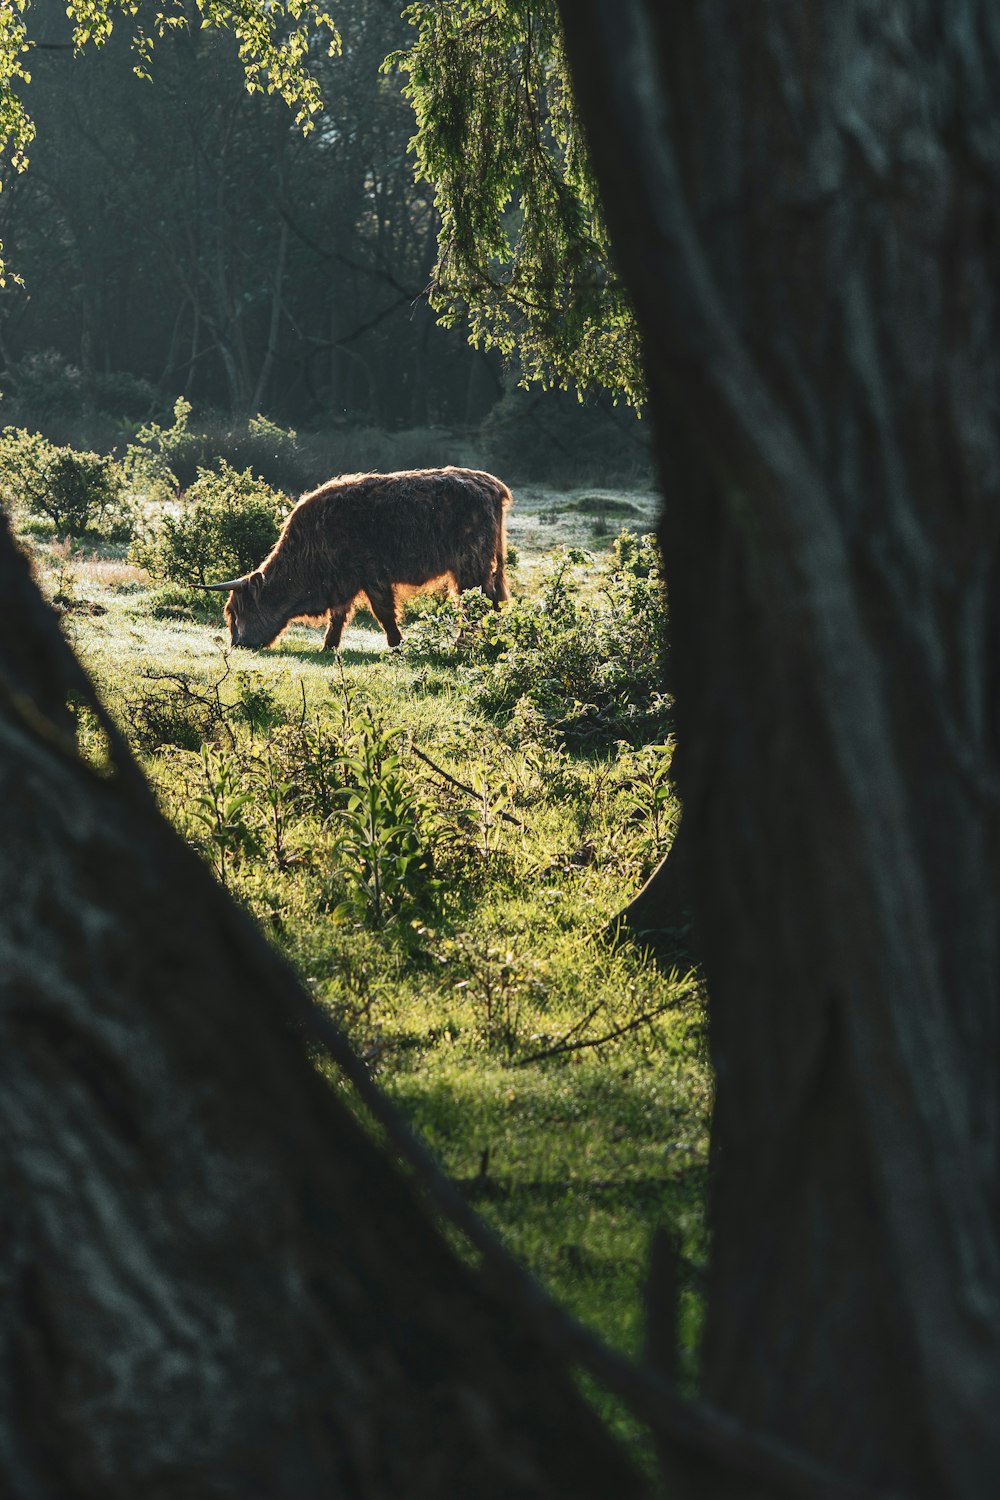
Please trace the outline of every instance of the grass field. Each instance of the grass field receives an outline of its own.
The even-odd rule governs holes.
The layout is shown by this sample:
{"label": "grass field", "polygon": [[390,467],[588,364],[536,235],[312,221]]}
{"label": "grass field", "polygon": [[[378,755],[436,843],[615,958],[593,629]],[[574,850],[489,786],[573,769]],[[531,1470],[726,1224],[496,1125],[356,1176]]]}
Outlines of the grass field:
{"label": "grass field", "polygon": [[[576,718],[559,709],[565,668],[567,702],[586,680],[603,609],[628,611],[607,583],[611,541],[620,528],[649,531],[655,503],[649,494],[519,492],[508,535],[518,555],[509,636],[467,653],[454,614],[419,599],[397,654],[366,615],[350,626],[340,656],[320,652],[321,632],[296,625],[266,652],[227,652],[219,596],[177,596],[121,558],[50,546],[39,551],[45,584],[62,602],[65,629],[144,763],[164,810],[279,946],[482,1213],[567,1306],[618,1346],[635,1351],[642,1343],[642,1288],[650,1234],[668,1225],[689,1268],[681,1321],[686,1377],[693,1376],[704,1243],[703,1208],[711,1090],[698,985],[690,974],[663,975],[640,953],[609,948],[601,932],[667,848],[677,813],[667,775],[670,750],[646,743],[622,696],[613,711],[576,702]],[[633,623],[622,616],[608,652],[615,653]]]}

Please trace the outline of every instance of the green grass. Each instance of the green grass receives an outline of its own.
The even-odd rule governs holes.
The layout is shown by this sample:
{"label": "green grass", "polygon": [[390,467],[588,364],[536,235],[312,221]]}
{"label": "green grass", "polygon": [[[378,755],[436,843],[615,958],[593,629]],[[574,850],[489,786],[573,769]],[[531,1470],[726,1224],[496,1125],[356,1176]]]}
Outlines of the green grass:
{"label": "green grass", "polygon": [[[320,631],[294,626],[270,651],[227,652],[219,602],[186,609],[124,563],[50,556],[44,572],[49,589],[71,599],[63,625],[138,751],[166,814],[203,854],[348,1032],[380,1081],[512,1249],[573,1312],[622,1349],[641,1351],[644,1281],[650,1238],[657,1225],[669,1226],[689,1268],[681,1308],[682,1378],[693,1385],[705,1240],[703,1213],[711,1094],[699,988],[693,975],[663,976],[639,953],[607,948],[601,931],[665,851],[677,813],[656,750],[611,741],[583,754],[529,714],[502,723],[484,714],[461,656],[423,659],[385,651],[384,636],[360,616],[346,633],[340,658],[319,651]],[[419,880],[387,822],[374,830],[399,901],[381,926],[371,921],[355,843],[344,844],[348,803],[343,754],[359,755],[365,744],[381,757],[375,804],[398,797],[427,870]],[[550,563],[551,527],[538,520],[552,499],[540,491],[519,499],[511,534],[521,555],[514,592],[532,596]],[[559,541],[577,543],[589,532],[590,498],[558,516]],[[650,498],[639,494],[600,513],[649,512]],[[599,1398],[626,1434],[630,1422]]]}

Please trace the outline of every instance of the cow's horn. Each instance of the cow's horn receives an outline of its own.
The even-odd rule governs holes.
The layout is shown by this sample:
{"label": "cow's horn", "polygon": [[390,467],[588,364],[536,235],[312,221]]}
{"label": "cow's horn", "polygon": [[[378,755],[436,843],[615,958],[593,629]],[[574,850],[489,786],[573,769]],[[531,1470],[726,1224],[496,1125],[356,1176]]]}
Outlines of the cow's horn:
{"label": "cow's horn", "polygon": [[232,580],[214,583],[194,583],[190,586],[210,591],[229,591],[246,582],[249,575],[244,575]]}

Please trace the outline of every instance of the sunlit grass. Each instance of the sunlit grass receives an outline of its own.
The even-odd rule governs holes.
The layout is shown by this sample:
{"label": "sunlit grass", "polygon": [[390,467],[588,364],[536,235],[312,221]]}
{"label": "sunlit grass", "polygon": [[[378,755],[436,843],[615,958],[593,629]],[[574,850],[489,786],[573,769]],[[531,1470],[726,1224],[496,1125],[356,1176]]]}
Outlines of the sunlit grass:
{"label": "sunlit grass", "polygon": [[[658,1223],[668,1225],[689,1268],[681,1305],[682,1378],[693,1378],[700,1303],[698,1273],[705,1254],[703,1209],[711,1096],[699,990],[692,975],[659,973],[641,954],[610,949],[600,934],[651,868],[673,826],[670,807],[652,806],[650,765],[640,751],[613,742],[587,755],[496,723],[475,708],[462,662],[434,664],[387,652],[383,632],[359,614],[337,655],[321,651],[321,631],[294,625],[267,651],[229,651],[218,598],[197,618],[169,617],[153,584],[121,562],[73,559],[72,588],[106,612],[68,609],[63,623],[112,711],[135,741],[166,815],[211,860],[211,838],[191,810],[205,789],[204,738],[251,796],[247,839],[235,836],[223,875],[314,993],[346,1029],[382,1085],[424,1135],[442,1163],[513,1249],[572,1311],[624,1350],[641,1350],[644,1284],[650,1237]],[[413,787],[440,891],[419,917],[391,920],[380,930],[338,919],[344,880],[335,802],[324,813],[292,796],[276,843],[263,793],[268,774],[296,783],[305,776],[311,734],[332,740],[367,716],[396,732],[402,773]],[[531,594],[556,542],[583,542],[594,517],[589,504],[540,519],[553,497],[541,491],[520,497],[510,538],[521,554],[514,590]],[[627,495],[641,529],[651,498]]]}

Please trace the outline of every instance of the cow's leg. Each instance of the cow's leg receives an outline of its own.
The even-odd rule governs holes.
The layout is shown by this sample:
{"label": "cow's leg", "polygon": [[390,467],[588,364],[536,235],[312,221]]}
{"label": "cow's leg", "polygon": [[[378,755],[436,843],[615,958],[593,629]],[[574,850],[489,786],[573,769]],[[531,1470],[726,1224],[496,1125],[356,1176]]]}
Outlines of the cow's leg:
{"label": "cow's leg", "polygon": [[343,631],[353,611],[349,605],[338,609],[331,609],[327,614],[328,623],[322,649],[329,650],[335,650],[339,648]]}
{"label": "cow's leg", "polygon": [[394,587],[390,584],[384,587],[369,587],[365,589],[372,612],[384,629],[389,647],[394,649],[400,645],[402,639],[398,626],[397,602]]}
{"label": "cow's leg", "polygon": [[483,594],[492,602],[494,610],[499,610],[502,604],[510,598],[509,589],[507,585],[504,560],[498,553],[487,576],[481,585]]}

